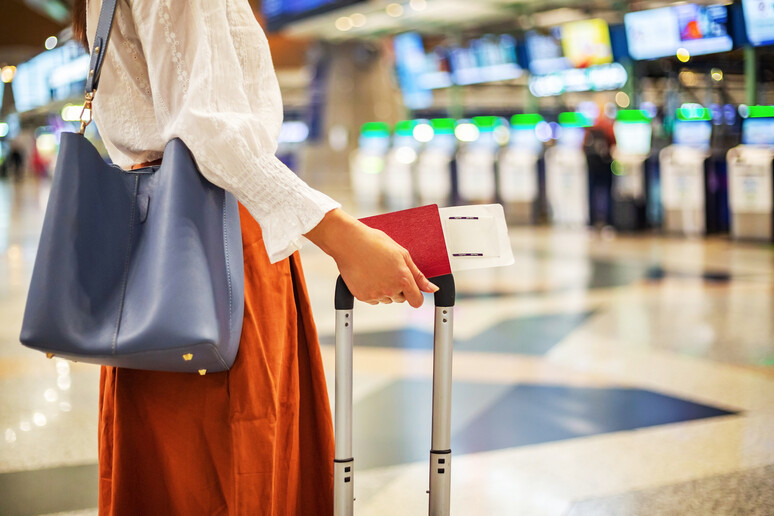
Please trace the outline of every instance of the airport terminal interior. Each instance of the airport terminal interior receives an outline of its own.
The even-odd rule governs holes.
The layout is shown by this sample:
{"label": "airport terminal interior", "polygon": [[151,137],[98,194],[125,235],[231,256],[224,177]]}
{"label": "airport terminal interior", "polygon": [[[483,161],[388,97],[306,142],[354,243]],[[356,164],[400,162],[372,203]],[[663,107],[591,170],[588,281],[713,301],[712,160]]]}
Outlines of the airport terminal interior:
{"label": "airport terminal interior", "polygon": [[[276,155],[306,182],[341,202],[347,212],[362,217],[431,205],[493,210],[487,230],[463,243],[465,257],[451,251],[450,226],[444,226],[456,286],[451,413],[450,513],[457,516],[774,515],[774,4],[763,0],[721,2],[529,0],[249,0],[252,10],[267,34],[283,98],[284,118]],[[97,515],[99,367],[46,356],[19,343],[20,329],[62,134],[80,130],[90,55],[74,41],[70,28],[73,0],[1,0],[0,13],[0,515]],[[428,513],[434,354],[434,297],[426,294],[424,305],[354,303],[353,439],[355,515],[416,515]],[[323,357],[331,405],[334,400],[336,263],[309,241],[300,251]],[[91,123],[84,134],[109,162],[97,125]],[[488,245],[489,232],[504,235],[499,245]]]}

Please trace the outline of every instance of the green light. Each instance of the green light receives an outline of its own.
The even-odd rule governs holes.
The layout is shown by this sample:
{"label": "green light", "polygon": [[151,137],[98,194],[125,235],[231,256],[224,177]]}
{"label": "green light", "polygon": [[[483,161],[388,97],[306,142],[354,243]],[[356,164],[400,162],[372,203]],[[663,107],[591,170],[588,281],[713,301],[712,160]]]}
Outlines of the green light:
{"label": "green light", "polygon": [[395,128],[395,134],[401,136],[412,136],[414,127],[419,123],[415,120],[403,120],[396,123]]}
{"label": "green light", "polygon": [[368,137],[389,137],[390,133],[390,128],[389,124],[382,122],[369,122],[364,124],[361,128],[361,136]]}
{"label": "green light", "polygon": [[433,129],[435,134],[453,134],[456,123],[455,119],[449,118],[437,118],[431,120],[431,125]]}
{"label": "green light", "polygon": [[698,104],[684,104],[683,106],[677,109],[676,114],[678,120],[683,121],[708,121],[712,120],[712,116],[710,110]]}
{"label": "green light", "polygon": [[590,121],[586,116],[581,113],[573,112],[563,112],[559,114],[558,120],[560,125],[567,127],[589,127],[592,125]]}
{"label": "green light", "polygon": [[625,167],[620,161],[614,160],[611,165],[611,170],[613,174],[617,176],[621,176],[625,174]]}
{"label": "green light", "polygon": [[512,127],[517,128],[534,128],[539,123],[544,120],[542,116],[538,114],[517,114],[512,116],[510,122]]}
{"label": "green light", "polygon": [[748,106],[749,111],[748,118],[774,118],[774,106],[768,105],[763,105],[759,106]]}
{"label": "green light", "polygon": [[618,110],[616,115],[616,119],[618,122],[629,123],[650,123],[651,119],[644,110],[632,109],[630,110]]}
{"label": "green light", "polygon": [[501,122],[499,118],[494,116],[478,116],[472,118],[472,121],[481,132],[492,132]]}

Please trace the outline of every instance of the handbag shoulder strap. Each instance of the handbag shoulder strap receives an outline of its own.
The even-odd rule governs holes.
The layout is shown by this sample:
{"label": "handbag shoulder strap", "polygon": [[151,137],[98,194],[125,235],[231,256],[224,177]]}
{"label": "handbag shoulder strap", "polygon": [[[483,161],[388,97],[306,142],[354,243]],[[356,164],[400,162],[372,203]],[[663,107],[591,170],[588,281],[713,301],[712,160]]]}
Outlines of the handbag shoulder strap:
{"label": "handbag shoulder strap", "polygon": [[117,4],[117,0],[103,0],[102,2],[100,14],[92,49],[89,70],[86,82],[85,92],[88,100],[89,95],[93,96],[98,84],[99,78],[106,53]]}
{"label": "handbag shoulder strap", "polygon": [[[102,2],[98,24],[92,47],[89,69],[86,82],[85,91],[85,101],[83,109],[80,116],[80,125],[79,134],[84,135],[86,128],[92,120],[92,104],[98,83],[103,63],[105,58],[117,4],[117,0],[103,0]],[[88,114],[88,118],[84,118],[84,114]]]}

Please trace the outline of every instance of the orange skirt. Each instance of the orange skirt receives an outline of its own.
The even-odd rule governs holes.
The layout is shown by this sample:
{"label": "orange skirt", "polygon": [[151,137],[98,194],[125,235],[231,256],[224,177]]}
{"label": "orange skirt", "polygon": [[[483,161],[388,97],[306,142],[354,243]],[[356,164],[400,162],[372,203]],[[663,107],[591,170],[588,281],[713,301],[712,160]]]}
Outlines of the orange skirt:
{"label": "orange skirt", "polygon": [[245,313],[240,348],[231,371],[204,375],[153,372],[106,367],[101,368],[99,419],[99,507],[101,515],[327,515],[333,512],[333,432],[326,386],[316,332],[298,254],[273,265],[268,262],[259,225],[240,204],[245,266]]}

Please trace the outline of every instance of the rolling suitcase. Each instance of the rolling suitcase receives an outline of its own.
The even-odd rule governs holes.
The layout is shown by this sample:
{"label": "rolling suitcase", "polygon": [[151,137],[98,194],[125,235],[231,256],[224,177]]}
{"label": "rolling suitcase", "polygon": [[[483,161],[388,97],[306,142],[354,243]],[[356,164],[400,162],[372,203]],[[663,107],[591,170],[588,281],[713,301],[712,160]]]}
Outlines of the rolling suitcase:
{"label": "rolling suitcase", "polygon": [[[430,456],[429,508],[430,516],[448,516],[450,511],[451,437],[451,407],[453,328],[453,310],[456,295],[453,274],[430,278],[439,289],[434,295],[435,309],[433,360],[432,432]],[[353,314],[354,298],[340,276],[337,281],[335,295],[336,322],[335,329],[335,413],[334,516],[352,516],[354,509],[354,495],[355,463],[352,450],[353,359]]]}
{"label": "rolling suitcase", "polygon": [[[450,512],[451,466],[451,416],[453,317],[456,293],[453,271],[511,265],[513,260],[503,208],[499,205],[482,205],[439,208],[435,204],[362,219],[367,225],[383,231],[408,250],[417,266],[439,289],[434,295],[435,313],[434,330],[432,416],[429,487],[429,515],[434,516],[448,516]],[[352,451],[353,297],[340,276],[337,281],[335,295],[336,322],[335,331],[335,411],[334,516],[353,516],[355,465]]]}

